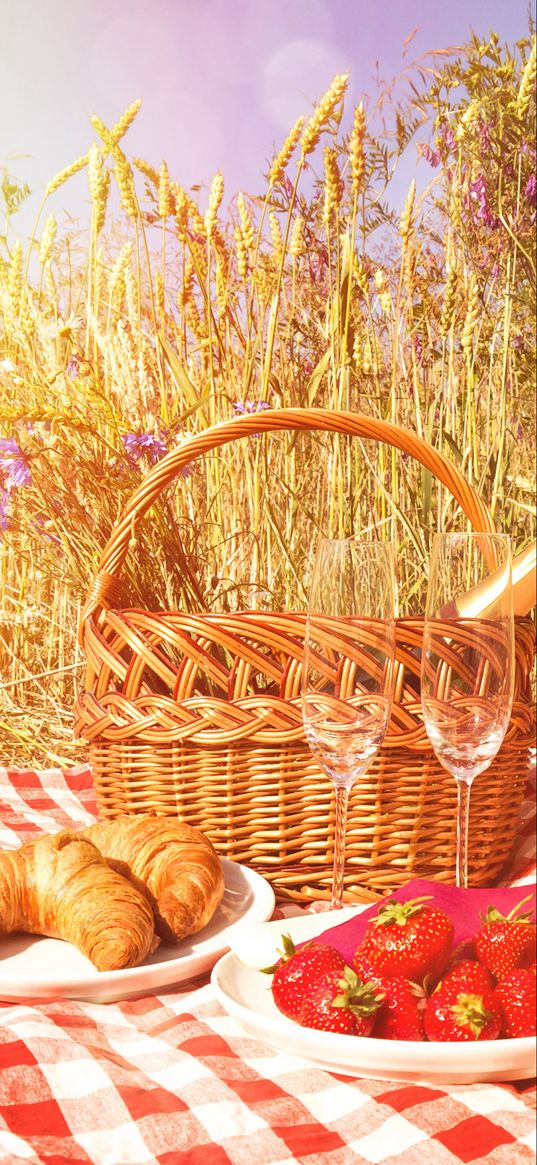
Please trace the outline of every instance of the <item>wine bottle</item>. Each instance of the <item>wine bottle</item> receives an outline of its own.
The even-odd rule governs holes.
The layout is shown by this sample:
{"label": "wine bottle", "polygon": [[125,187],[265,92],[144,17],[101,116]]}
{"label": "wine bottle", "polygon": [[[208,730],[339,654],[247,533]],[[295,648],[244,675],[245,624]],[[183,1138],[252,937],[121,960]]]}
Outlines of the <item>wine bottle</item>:
{"label": "wine bottle", "polygon": [[[502,566],[470,590],[456,595],[451,601],[444,605],[439,613],[441,617],[451,617],[474,618],[487,615],[493,607],[495,600],[505,586],[505,568]],[[537,603],[537,541],[533,540],[526,548],[515,556],[512,561],[512,577],[513,613],[520,616],[528,614]]]}

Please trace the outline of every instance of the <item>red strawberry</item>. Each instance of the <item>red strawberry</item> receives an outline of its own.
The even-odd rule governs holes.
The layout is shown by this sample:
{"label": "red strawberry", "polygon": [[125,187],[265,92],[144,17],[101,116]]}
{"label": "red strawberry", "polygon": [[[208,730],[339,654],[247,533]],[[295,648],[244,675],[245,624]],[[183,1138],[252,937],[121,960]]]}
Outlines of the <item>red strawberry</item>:
{"label": "red strawberry", "polygon": [[285,1015],[299,1022],[303,1006],[308,983],[324,975],[334,978],[340,975],[345,961],[336,949],[320,942],[310,941],[304,944],[297,950],[288,934],[282,935],[283,948],[282,957],[276,965],[266,969],[267,973],[273,973],[272,992],[275,1004]]}
{"label": "red strawberry", "polygon": [[273,974],[272,991],[275,1004],[284,1014],[302,1025],[355,1034],[369,1034],[382,997],[373,984],[363,984],[334,947],[312,940],[296,950],[289,935],[283,935],[284,952],[276,967],[266,969]]}
{"label": "red strawberry", "polygon": [[495,988],[494,997],[500,1008],[502,1019],[502,1035],[512,1038],[527,1036],[533,1036],[537,1035],[536,1012],[537,1008],[536,987],[537,981],[534,971],[530,968],[517,968],[508,973]]}
{"label": "red strawberry", "polygon": [[381,975],[372,967],[360,946],[355,953],[353,960],[353,967],[362,981],[371,981],[377,984],[384,995],[384,1000],[379,1010],[373,1030],[375,1038],[421,1041],[425,1039],[423,1027],[423,1011],[426,1001],[425,985],[412,982],[402,976],[392,977]]}
{"label": "red strawberry", "polygon": [[444,985],[442,980],[427,1001],[424,1016],[424,1028],[427,1039],[431,1041],[458,1041],[494,1040],[500,1035],[501,1025],[501,1015],[492,990],[487,988],[479,992],[467,992],[456,986]]}
{"label": "red strawberry", "polygon": [[373,967],[382,975],[398,976],[422,982],[427,975],[434,979],[441,973],[449,957],[453,935],[453,924],[443,910],[428,903],[428,898],[417,898],[404,903],[390,900],[380,906],[376,917],[368,925],[359,949]]}
{"label": "red strawberry", "polygon": [[438,985],[456,987],[465,992],[480,993],[484,990],[491,990],[494,986],[493,977],[486,967],[474,960],[466,959],[446,968]]}
{"label": "red strawberry", "polygon": [[474,936],[477,958],[500,980],[514,968],[527,967],[535,961],[536,943],[536,927],[528,913],[520,914],[521,907],[531,900],[530,895],[512,909],[507,916],[503,916],[494,906],[490,906],[483,917],[483,924]]}
{"label": "red strawberry", "polygon": [[373,1032],[376,1038],[416,1041],[425,1041],[423,1018],[426,1001],[426,995],[423,987],[404,978],[394,977],[383,980],[385,995]]}
{"label": "red strawberry", "polygon": [[364,1036],[370,1035],[383,997],[376,984],[362,982],[351,968],[346,965],[342,958],[342,970],[339,977],[327,976],[309,985],[301,1015],[300,1023],[305,1026],[328,1031]]}

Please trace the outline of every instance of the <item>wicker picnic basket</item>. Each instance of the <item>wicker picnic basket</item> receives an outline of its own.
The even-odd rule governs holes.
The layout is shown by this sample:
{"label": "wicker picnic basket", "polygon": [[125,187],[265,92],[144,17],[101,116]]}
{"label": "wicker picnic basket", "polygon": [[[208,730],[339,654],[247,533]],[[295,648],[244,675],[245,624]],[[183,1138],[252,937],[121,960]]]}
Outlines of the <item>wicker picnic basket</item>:
{"label": "wicker picnic basket", "polygon": [[[245,415],[207,429],[172,451],[150,470],[132,498],[107,543],[82,616],[81,635],[87,662],[84,688],[76,699],[75,732],[87,742],[101,817],[142,812],[177,816],[208,834],[221,855],[252,867],[269,879],[277,894],[300,901],[329,897],[333,851],[334,810],[331,784],[316,766],[305,740],[301,721],[300,676],[305,614],[251,611],[227,614],[189,613],[122,609],[120,573],[137,525],[160,494],[192,461],[237,439],[266,431],[295,430],[341,433],[388,444],[419,460],[446,487],[476,530],[494,532],[494,523],[486,506],[456,466],[424,441],[392,424],[358,414],[317,409],[288,408]],[[397,621],[398,678],[393,712],[385,744],[372,767],[350,794],[344,895],[350,901],[371,900],[418,876],[453,882],[455,865],[456,783],[435,759],[423,727],[418,693],[423,619],[404,616]],[[516,833],[525,787],[529,753],[535,742],[535,712],[530,683],[535,651],[535,628],[530,618],[516,620],[516,688],[510,728],[495,762],[472,786],[469,867],[471,885],[493,884],[506,863]]]}

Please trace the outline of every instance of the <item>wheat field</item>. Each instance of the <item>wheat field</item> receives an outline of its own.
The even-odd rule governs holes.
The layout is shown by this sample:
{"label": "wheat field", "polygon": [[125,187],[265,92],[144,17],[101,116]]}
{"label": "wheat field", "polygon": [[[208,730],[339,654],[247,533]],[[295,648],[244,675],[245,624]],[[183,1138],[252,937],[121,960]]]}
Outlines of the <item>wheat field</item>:
{"label": "wheat field", "polygon": [[[162,160],[151,162],[128,154],[128,130],[144,106],[135,100],[111,128],[92,115],[86,152],[49,181],[30,239],[17,238],[17,209],[27,192],[6,172],[2,188],[6,226],[0,245],[0,752],[4,764],[66,765],[84,758],[84,747],[73,738],[72,706],[84,663],[77,637],[80,614],[104,545],[143,475],[169,451],[203,429],[240,413],[285,406],[316,406],[365,412],[415,432],[456,462],[490,506],[498,528],[511,534],[515,551],[535,537],[535,36],[531,33],[513,49],[473,37],[455,57],[438,51],[416,67],[413,86],[380,94],[376,106],[347,108],[348,76],[338,75],[313,109],[298,118],[262,179],[262,192],[229,194],[221,171],[195,201]],[[135,532],[124,576],[126,602],[143,606],[211,610],[304,605],[312,543],[319,531],[341,534],[372,529],[398,541],[400,611],[422,609],[430,534],[458,519],[452,501],[421,467],[387,449],[338,438],[270,434],[232,445],[189,466]],[[86,173],[92,211],[86,228],[75,233],[55,212],[58,190],[65,205],[71,178]],[[415,159],[415,175],[399,207],[393,197],[402,158]]]}

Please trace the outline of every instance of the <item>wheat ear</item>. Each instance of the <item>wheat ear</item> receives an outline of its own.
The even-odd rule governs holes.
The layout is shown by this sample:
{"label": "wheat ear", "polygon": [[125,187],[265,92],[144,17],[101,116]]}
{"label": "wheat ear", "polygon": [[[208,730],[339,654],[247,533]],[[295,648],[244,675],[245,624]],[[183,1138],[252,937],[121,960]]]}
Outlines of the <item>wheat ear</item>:
{"label": "wheat ear", "polygon": [[280,183],[300,137],[305,123],[305,118],[302,114],[296,121],[294,126],[287,137],[280,151],[274,158],[268,174],[268,183],[270,187]]}
{"label": "wheat ear", "polygon": [[348,74],[337,74],[331,85],[319,103],[304,130],[301,137],[301,154],[303,159],[314,150],[319,141],[321,134],[327,127],[331,118],[344,95],[348,82]]}
{"label": "wheat ear", "polygon": [[521,119],[525,117],[530,103],[531,97],[535,94],[536,78],[536,38],[534,37],[532,41],[531,50],[522,75],[518,92],[516,105],[517,113]]}
{"label": "wheat ear", "polygon": [[54,178],[49,181],[45,189],[46,196],[50,195],[62,185],[71,177],[85,167],[88,163],[88,155],[86,154],[78,159],[69,166],[58,172]]}
{"label": "wheat ear", "polygon": [[355,110],[352,130],[349,143],[349,158],[351,169],[353,193],[359,194],[363,188],[365,171],[365,155],[364,150],[365,128],[365,116],[362,102],[361,101]]}

